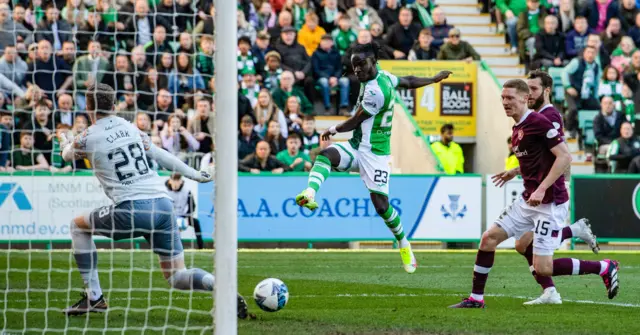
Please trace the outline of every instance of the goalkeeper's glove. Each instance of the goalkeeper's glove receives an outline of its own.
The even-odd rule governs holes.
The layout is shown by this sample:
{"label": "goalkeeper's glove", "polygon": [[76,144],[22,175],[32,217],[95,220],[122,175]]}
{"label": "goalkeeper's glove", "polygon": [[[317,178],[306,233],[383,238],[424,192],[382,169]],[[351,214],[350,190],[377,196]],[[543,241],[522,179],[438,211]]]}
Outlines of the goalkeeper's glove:
{"label": "goalkeeper's glove", "polygon": [[212,171],[209,170],[211,169],[207,169],[207,171],[203,170],[197,172],[198,174],[198,176],[192,180],[199,182],[200,183],[207,183],[213,181],[214,176]]}

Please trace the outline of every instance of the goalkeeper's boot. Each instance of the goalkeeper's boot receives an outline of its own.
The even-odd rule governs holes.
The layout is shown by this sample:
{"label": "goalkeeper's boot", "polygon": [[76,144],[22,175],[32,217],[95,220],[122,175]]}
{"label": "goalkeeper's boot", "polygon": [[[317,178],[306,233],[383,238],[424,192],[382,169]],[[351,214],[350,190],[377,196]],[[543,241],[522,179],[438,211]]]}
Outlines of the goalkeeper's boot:
{"label": "goalkeeper's boot", "polygon": [[314,189],[307,188],[302,192],[298,195],[296,197],[296,204],[297,204],[302,207],[305,207],[313,211],[318,208],[318,203],[314,201],[315,193],[313,190]]}
{"label": "goalkeeper's boot", "polygon": [[407,273],[411,274],[415,272],[417,268],[417,262],[415,257],[412,251],[410,246],[404,248],[400,248],[400,251],[404,269]]}
{"label": "goalkeeper's boot", "polygon": [[251,319],[255,319],[255,315],[248,312],[248,306],[244,298],[239,294],[238,293],[237,300],[237,315],[239,319],[247,319],[248,317]]}
{"label": "goalkeeper's boot", "polygon": [[82,293],[82,298],[75,304],[63,310],[63,313],[68,316],[72,316],[81,315],[91,312],[97,313],[100,312],[104,312],[109,308],[102,294],[97,300],[90,300],[89,296],[85,293]]}

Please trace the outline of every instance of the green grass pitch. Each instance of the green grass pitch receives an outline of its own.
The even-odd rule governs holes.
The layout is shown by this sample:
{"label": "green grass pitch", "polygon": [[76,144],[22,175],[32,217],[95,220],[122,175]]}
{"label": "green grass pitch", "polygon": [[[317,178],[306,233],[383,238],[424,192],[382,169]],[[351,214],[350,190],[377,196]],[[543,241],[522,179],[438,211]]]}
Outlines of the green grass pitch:
{"label": "green grass pitch", "polygon": [[[420,265],[416,273],[411,275],[403,273],[398,252],[320,252],[284,251],[280,252],[240,252],[238,265],[239,289],[249,302],[251,310],[257,314],[257,320],[239,320],[239,334],[622,334],[640,334],[640,256],[630,253],[603,254],[567,253],[556,256],[590,259],[613,258],[621,262],[621,291],[616,299],[608,301],[602,279],[597,276],[555,277],[556,285],[564,300],[564,305],[523,307],[524,299],[537,297],[541,291],[530,274],[525,259],[514,252],[498,253],[488,281],[485,310],[451,310],[446,307],[469,295],[475,252],[418,252],[416,256]],[[93,334],[211,334],[211,294],[171,292],[159,271],[155,256],[145,251],[101,251],[99,256],[102,285],[110,306],[109,313],[67,318],[60,313],[61,309],[75,302],[79,297],[81,280],[69,252],[34,252],[16,251],[0,253],[0,334],[40,334],[44,333]],[[281,278],[288,286],[291,294],[288,306],[275,314],[259,311],[251,297],[255,284],[267,277]],[[187,264],[212,270],[212,252],[186,252]],[[67,290],[70,281],[73,290]]]}

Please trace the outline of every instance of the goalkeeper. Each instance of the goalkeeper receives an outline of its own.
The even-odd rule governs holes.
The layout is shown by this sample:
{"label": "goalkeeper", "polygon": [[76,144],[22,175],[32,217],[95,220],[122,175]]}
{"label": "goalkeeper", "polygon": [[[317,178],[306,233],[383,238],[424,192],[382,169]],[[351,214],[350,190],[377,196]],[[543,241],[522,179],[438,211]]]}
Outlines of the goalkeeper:
{"label": "goalkeeper", "polygon": [[[67,315],[80,315],[89,312],[104,312],[108,308],[101,289],[98,275],[96,246],[91,236],[97,234],[117,240],[142,236],[149,242],[154,253],[158,254],[163,275],[171,287],[182,290],[212,291],[214,287],[214,275],[201,269],[185,267],[183,249],[171,200],[161,178],[148,165],[149,159],[153,159],[166,168],[177,172],[190,179],[203,183],[210,182],[213,177],[207,172],[193,170],[174,156],[152,144],[148,136],[137,129],[134,125],[115,115],[114,110],[115,92],[109,85],[98,84],[88,88],[86,95],[86,108],[93,125],[74,138],[68,139],[61,134],[62,157],[66,161],[87,158],[91,161],[98,179],[107,196],[113,201],[113,205],[98,208],[89,213],[76,217],[70,224],[74,258],[85,285],[86,291],[78,302],[62,311]],[[248,317],[247,303],[238,295],[238,318]]]}

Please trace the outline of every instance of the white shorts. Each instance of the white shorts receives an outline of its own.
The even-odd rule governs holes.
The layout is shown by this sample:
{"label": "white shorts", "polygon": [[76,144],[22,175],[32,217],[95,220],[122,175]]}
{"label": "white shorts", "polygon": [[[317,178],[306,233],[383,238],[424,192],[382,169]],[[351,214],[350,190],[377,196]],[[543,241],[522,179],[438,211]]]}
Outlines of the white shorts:
{"label": "white shorts", "polygon": [[338,171],[358,171],[364,184],[371,193],[376,193],[388,196],[389,190],[390,168],[390,155],[385,155],[381,156],[368,152],[359,151],[354,149],[347,143],[333,143],[330,147],[336,148],[340,155],[340,163],[337,168]]}
{"label": "white shorts", "polygon": [[519,197],[511,205],[506,208],[500,216],[496,219],[495,224],[505,230],[509,237],[514,237],[518,238],[524,234],[533,230],[534,234],[533,245],[534,248],[533,253],[541,256],[546,256],[553,255],[555,250],[560,246],[562,235],[562,228],[564,227],[568,214],[569,204],[568,202],[558,205],[552,203],[548,204],[541,204],[536,207],[529,206],[523,198]]}

